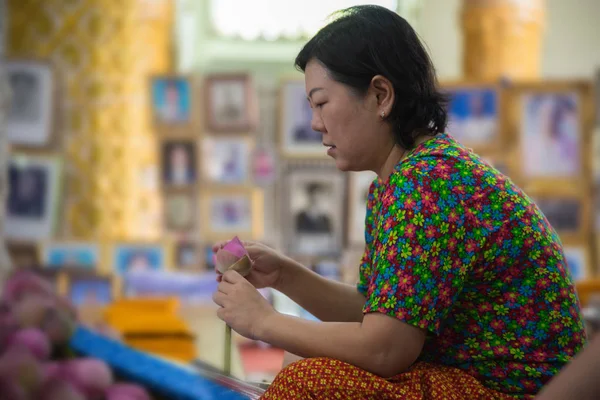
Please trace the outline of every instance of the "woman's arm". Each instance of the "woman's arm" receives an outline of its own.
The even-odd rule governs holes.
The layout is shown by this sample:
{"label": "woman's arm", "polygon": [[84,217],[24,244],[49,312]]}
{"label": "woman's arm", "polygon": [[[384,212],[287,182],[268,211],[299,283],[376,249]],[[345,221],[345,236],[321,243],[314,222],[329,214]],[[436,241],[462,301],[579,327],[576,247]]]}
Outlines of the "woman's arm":
{"label": "woman's arm", "polygon": [[425,339],[425,331],[386,315],[375,313],[366,314],[363,322],[315,322],[277,313],[271,313],[256,330],[257,338],[301,357],[329,357],[348,363],[385,378],[394,376],[407,370],[417,359],[422,349]]}
{"label": "woman's arm", "polygon": [[557,375],[541,390],[535,400],[560,400],[565,399],[588,400],[592,400],[600,398],[600,336],[596,336],[596,338],[583,350]]}
{"label": "woman's arm", "polygon": [[323,277],[289,258],[285,258],[285,263],[282,267],[282,276],[279,283],[275,289],[283,293],[320,320],[325,321],[350,322],[361,322],[363,318],[362,309],[366,301],[365,297],[354,286],[330,280]]}

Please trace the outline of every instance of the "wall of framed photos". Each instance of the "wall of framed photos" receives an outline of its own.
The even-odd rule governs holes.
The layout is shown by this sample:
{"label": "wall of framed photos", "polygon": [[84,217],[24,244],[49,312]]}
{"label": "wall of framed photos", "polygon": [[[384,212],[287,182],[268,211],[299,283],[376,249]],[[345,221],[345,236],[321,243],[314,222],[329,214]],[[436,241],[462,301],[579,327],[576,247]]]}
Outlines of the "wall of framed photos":
{"label": "wall of framed photos", "polygon": [[[230,54],[240,42],[202,59],[200,46],[196,49],[197,57],[175,69],[186,73],[168,74],[167,36],[162,29],[169,23],[150,12],[144,32],[153,31],[152,24],[163,24],[156,36],[165,45],[159,54],[143,55],[157,63],[126,64],[143,79],[126,81],[117,76],[120,70],[110,67],[104,75],[97,73],[104,59],[86,69],[80,65],[90,51],[73,47],[66,34],[80,33],[90,40],[90,33],[80,26],[69,32],[51,32],[58,47],[37,43],[35,34],[28,41],[7,43],[17,92],[18,115],[8,122],[7,131],[14,145],[11,180],[31,183],[45,194],[29,202],[13,198],[8,201],[7,230],[13,255],[22,264],[32,263],[32,257],[46,265],[80,265],[105,275],[121,276],[124,270],[161,268],[195,273],[212,269],[212,243],[236,236],[261,240],[324,272],[353,284],[362,249],[365,192],[374,176],[370,173],[344,174],[336,170],[322,147],[320,134],[312,131],[302,75],[293,69],[292,60],[301,43],[253,43],[243,55]],[[543,80],[535,82],[443,82],[443,87],[453,94],[449,131],[518,183],[536,201],[559,232],[578,280],[594,274],[597,257],[594,244],[596,207],[592,199],[594,189],[592,167],[593,98],[591,81]],[[113,106],[108,114],[98,113],[98,105],[124,93],[113,89],[131,84],[138,104],[128,112],[122,111],[123,101]],[[41,24],[48,10],[29,12],[27,8],[19,14],[33,18],[32,29]],[[48,62],[27,59],[33,54],[37,59],[48,57],[72,76],[59,76]],[[132,32],[125,42],[134,48],[142,40]],[[116,41],[104,49],[111,55],[125,43]],[[90,18],[99,16],[96,2],[89,0]],[[56,92],[66,93],[64,105],[56,101]],[[271,55],[252,52],[269,46]],[[27,185],[12,195],[27,194]],[[57,16],[63,24],[68,14]],[[206,39],[214,45],[221,39]]]}
{"label": "wall of framed photos", "polygon": [[545,80],[532,82],[464,82],[446,83],[442,85],[451,96],[449,132],[508,176],[534,200],[561,238],[573,277],[577,281],[587,279],[597,274],[597,261],[599,255],[596,251],[594,222],[593,138],[595,119],[594,86],[591,81],[578,80],[551,81]]}

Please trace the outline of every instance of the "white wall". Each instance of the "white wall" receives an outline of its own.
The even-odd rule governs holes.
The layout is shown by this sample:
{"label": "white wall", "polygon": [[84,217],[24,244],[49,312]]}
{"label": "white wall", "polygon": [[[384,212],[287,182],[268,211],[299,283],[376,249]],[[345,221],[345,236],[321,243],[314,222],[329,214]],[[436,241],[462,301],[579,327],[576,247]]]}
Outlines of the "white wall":
{"label": "white wall", "polygon": [[[546,30],[543,49],[541,74],[542,78],[593,78],[595,70],[600,67],[600,0],[547,0]],[[461,77],[462,64],[462,41],[460,29],[459,12],[462,0],[422,0],[422,6],[419,32],[429,49],[441,80],[457,79]]]}

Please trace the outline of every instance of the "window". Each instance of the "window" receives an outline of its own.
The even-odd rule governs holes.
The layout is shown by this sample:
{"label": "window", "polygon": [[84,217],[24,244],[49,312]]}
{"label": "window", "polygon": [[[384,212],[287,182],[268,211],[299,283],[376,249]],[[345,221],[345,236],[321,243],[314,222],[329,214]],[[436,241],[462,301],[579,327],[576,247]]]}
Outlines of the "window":
{"label": "window", "polygon": [[[260,39],[271,41],[281,39],[293,40],[312,36],[325,24],[328,16],[338,10],[355,5],[364,4],[364,1],[350,0],[297,0],[293,1],[285,0],[211,0],[210,7],[212,25],[219,36],[237,38],[250,41]],[[368,3],[383,6],[396,11],[398,0],[373,0]]]}

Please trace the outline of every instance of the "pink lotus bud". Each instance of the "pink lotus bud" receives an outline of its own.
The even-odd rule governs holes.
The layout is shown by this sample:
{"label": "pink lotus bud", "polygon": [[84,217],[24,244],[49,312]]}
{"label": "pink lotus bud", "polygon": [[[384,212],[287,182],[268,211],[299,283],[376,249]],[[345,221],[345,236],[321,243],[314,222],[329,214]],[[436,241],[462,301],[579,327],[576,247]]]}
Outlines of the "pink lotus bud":
{"label": "pink lotus bud", "polygon": [[246,255],[249,255],[247,251],[240,240],[236,235],[232,240],[225,244],[223,248],[221,249],[231,253],[236,256],[236,257],[241,258]]}
{"label": "pink lotus bud", "polygon": [[247,251],[237,236],[236,236],[221,249],[216,252],[216,265],[217,269],[220,273],[224,273],[228,270],[235,270],[243,276],[249,275],[252,267],[252,262]]}
{"label": "pink lotus bud", "polygon": [[44,383],[57,379],[62,378],[62,363],[58,361],[52,361],[44,363],[42,366],[43,380]]}
{"label": "pink lotus bud", "polygon": [[149,400],[151,399],[147,391],[142,387],[138,385],[125,383],[119,383],[111,386],[106,390],[105,395],[106,400]]}
{"label": "pink lotus bud", "polygon": [[0,394],[2,395],[1,399],[14,400],[26,400],[31,398],[24,388],[15,380],[9,376],[0,376]]}
{"label": "pink lotus bud", "polygon": [[51,347],[49,339],[40,329],[34,328],[27,328],[16,331],[8,340],[8,346],[23,346],[29,350],[38,360],[43,361],[49,358],[51,351]]}
{"label": "pink lotus bud", "polygon": [[22,346],[9,347],[0,359],[0,377],[17,383],[28,393],[34,393],[42,383],[43,379],[43,371],[41,365],[28,349]]}
{"label": "pink lotus bud", "polygon": [[113,375],[111,369],[102,361],[98,359],[88,358],[82,358],[69,361],[62,366],[64,372],[76,389],[88,397],[94,397],[105,392],[105,390],[113,384]]}
{"label": "pink lotus bud", "polygon": [[43,385],[39,391],[39,400],[86,400],[86,396],[77,390],[75,386],[66,379],[57,377],[57,378],[48,381]]}

